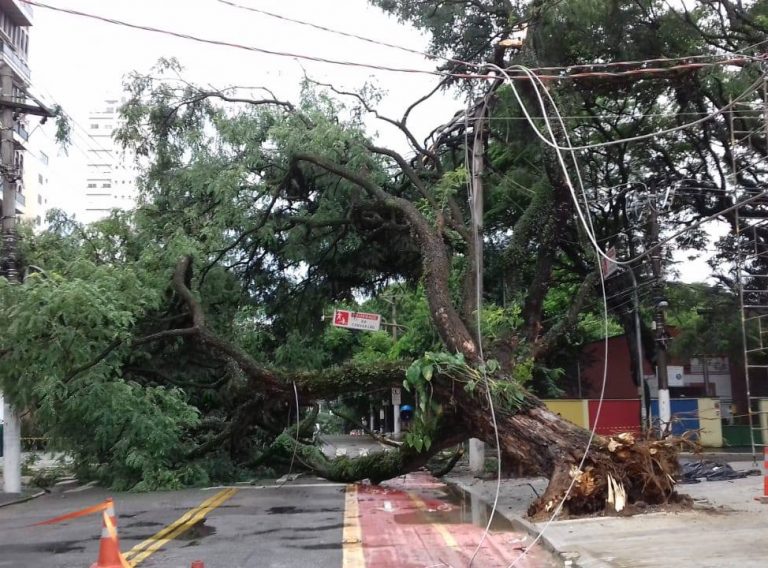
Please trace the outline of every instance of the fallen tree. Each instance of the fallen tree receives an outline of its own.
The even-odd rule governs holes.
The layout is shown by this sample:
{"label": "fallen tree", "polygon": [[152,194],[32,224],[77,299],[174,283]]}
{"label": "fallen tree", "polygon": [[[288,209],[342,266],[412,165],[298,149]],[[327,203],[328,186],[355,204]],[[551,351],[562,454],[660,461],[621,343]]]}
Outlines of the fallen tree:
{"label": "fallen tree", "polygon": [[[466,79],[469,107],[419,141],[407,118],[434,93],[467,73],[455,60],[434,90],[408,107],[401,118],[380,116],[369,88],[353,94],[309,81],[299,104],[236,89],[216,90],[179,81],[180,67],[167,60],[155,74],[132,77],[118,140],[142,157],[143,206],[88,227],[57,217],[45,234],[25,237],[25,265],[42,266],[19,287],[0,286],[2,317],[11,323],[0,337],[0,378],[5,392],[63,448],[73,452],[84,472],[123,488],[175,487],[233,478],[275,464],[300,466],[337,481],[384,480],[424,466],[437,453],[473,436],[494,445],[497,431],[504,467],[550,478],[546,493],[531,506],[531,515],[550,514],[567,493],[565,513],[584,514],[630,502],[663,503],[675,497],[676,450],[672,443],[594,436],[548,410],[535,395],[558,389],[557,369],[567,364],[576,344],[605,336],[605,327],[597,328],[595,255],[575,213],[571,192],[555,153],[540,143],[502,79]],[[730,94],[741,96],[742,69],[701,71],[668,67],[641,81],[618,76],[574,80],[572,89],[552,89],[570,114],[585,121],[572,129],[576,145],[613,144],[586,150],[581,159],[593,204],[606,204],[594,217],[596,238],[630,258],[645,250],[643,234],[629,218],[628,190],[655,186],[659,194],[690,178],[718,190],[712,163],[729,144],[724,122],[701,126],[699,135],[647,139],[636,147],[617,140],[677,126],[681,115],[719,110]],[[376,2],[433,33],[435,48],[478,63],[576,66],[586,75],[591,61],[691,55],[689,49],[706,50],[709,34],[692,34],[672,11],[644,9],[644,3],[520,2],[485,1],[464,3],[420,2]],[[406,441],[377,456],[327,459],[311,441],[317,401],[380,395],[382,389],[403,384],[419,393],[420,407]],[[333,335],[320,320],[335,305],[357,309],[360,296],[411,319],[400,337]],[[381,146],[367,134],[361,116],[372,114],[398,130],[412,150],[408,156]],[[675,215],[684,220],[711,213],[707,192],[675,203]],[[628,287],[615,278],[609,308],[625,327],[633,323],[623,311]],[[508,51],[517,24],[530,24],[532,39],[521,53]],[[468,183],[484,183],[484,216],[468,205]],[[536,107],[535,94],[523,80],[519,88],[536,115],[553,111]],[[751,44],[763,36],[758,28],[746,24]],[[407,300],[383,299],[398,286]],[[744,63],[743,73],[748,79],[758,65]],[[624,28],[636,35],[636,41],[624,42]],[[555,38],[577,37],[566,45]]]}
{"label": "fallen tree", "polygon": [[[590,443],[590,433],[549,410],[512,377],[481,371],[476,347],[466,334],[455,334],[458,318],[451,318],[452,307],[436,301],[433,308],[437,326],[447,335],[463,337],[463,342],[453,342],[464,350],[463,356],[432,355],[406,369],[395,365],[362,373],[358,370],[332,369],[324,373],[299,376],[267,370],[236,346],[216,337],[206,325],[205,315],[190,288],[192,258],[184,257],[177,265],[172,281],[173,291],[188,305],[192,325],[163,332],[152,339],[181,336],[233,360],[249,380],[241,391],[241,408],[248,408],[253,400],[262,401],[265,393],[272,397],[271,406],[276,407],[274,396],[291,401],[291,384],[296,384],[298,400],[306,406],[317,398],[365,388],[372,383],[394,385],[403,383],[419,391],[423,399],[430,398],[420,417],[420,424],[428,426],[420,431],[424,444],[403,444],[388,451],[355,458],[339,457],[330,460],[315,446],[302,442],[302,427],[288,428],[275,438],[268,453],[294,456],[299,462],[319,475],[333,481],[351,482],[369,479],[375,484],[421,468],[437,453],[473,436],[494,445],[497,427],[502,458],[507,467],[517,467],[529,474],[546,476],[551,480],[546,491],[528,510],[531,517],[549,513],[563,501],[563,512],[572,515],[592,513],[611,507],[619,511],[628,503],[664,504],[675,497],[675,478],[678,473],[677,450],[675,445],[661,441],[639,441],[629,434],[608,438],[597,435]],[[242,428],[240,421],[233,419],[229,429]],[[492,420],[490,399],[494,406],[496,429]]]}

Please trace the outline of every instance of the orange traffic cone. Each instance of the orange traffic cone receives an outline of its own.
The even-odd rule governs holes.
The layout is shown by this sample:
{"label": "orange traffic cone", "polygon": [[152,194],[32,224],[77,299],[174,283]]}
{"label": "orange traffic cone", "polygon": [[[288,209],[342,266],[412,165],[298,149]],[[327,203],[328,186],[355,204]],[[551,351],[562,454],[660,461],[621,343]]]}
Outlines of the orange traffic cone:
{"label": "orange traffic cone", "polygon": [[90,568],[123,568],[125,565],[121,558],[119,542],[117,535],[117,520],[113,501],[110,497],[105,504],[106,505],[103,516],[103,523],[98,560]]}

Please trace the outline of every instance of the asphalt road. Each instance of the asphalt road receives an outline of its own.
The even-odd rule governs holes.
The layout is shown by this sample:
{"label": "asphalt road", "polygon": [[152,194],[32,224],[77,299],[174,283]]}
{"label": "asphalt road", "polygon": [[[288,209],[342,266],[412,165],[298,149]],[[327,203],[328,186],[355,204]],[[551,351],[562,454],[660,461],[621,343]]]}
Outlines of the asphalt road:
{"label": "asphalt road", "polygon": [[[169,492],[111,494],[99,489],[48,495],[26,503],[0,508],[0,568],[85,568],[97,561],[102,525],[99,513],[40,527],[33,524],[102,503],[108,496],[114,499],[120,548],[130,565],[145,568],[189,568],[194,560],[203,560],[206,568],[296,567],[327,568],[423,568],[427,566],[490,568],[504,568],[515,562],[519,568],[549,568],[559,565],[549,553],[537,546],[529,548],[530,537],[497,514],[491,523],[489,503],[437,480],[425,472],[418,472],[375,486],[368,484],[342,485],[307,476],[279,483]],[[364,441],[326,440],[328,454],[343,446],[349,458],[382,448]]]}
{"label": "asphalt road", "polygon": [[[128,554],[129,561],[143,567],[189,568],[193,560],[204,560],[206,568],[288,567],[303,566],[339,568],[342,564],[342,535],[345,500],[343,486],[310,479],[301,479],[281,487],[243,486],[213,510],[209,510],[202,522],[190,522],[184,532],[167,541],[169,533],[148,542],[138,554],[130,555],[130,551],[205,501],[223,492],[219,489],[139,494],[109,494],[101,490],[46,496],[24,504],[0,509],[0,567],[29,568],[80,568],[90,566],[97,558],[101,525],[99,517],[95,515],[48,526],[32,527],[34,523],[96,504],[109,496],[114,497],[118,518],[118,532],[122,551]],[[156,551],[147,550],[157,546]]]}

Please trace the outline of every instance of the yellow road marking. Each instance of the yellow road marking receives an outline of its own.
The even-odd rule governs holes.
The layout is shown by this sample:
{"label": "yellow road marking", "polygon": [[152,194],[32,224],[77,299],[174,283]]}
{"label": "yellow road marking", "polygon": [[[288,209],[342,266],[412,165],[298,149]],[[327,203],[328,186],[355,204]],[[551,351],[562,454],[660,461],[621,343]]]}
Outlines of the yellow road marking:
{"label": "yellow road marking", "polygon": [[125,554],[133,568],[145,560],[163,546],[192,527],[213,510],[221,505],[237,493],[237,489],[229,488],[219,492],[196,507],[187,512],[178,519],[148,539],[138,544]]}
{"label": "yellow road marking", "polygon": [[365,562],[362,544],[362,533],[359,519],[358,490],[357,485],[351,484],[346,486],[345,497],[345,506],[343,520],[343,557],[342,568],[365,568]]}
{"label": "yellow road marking", "polygon": [[223,495],[228,489],[224,489],[204,501],[199,505],[193,508],[188,511],[178,519],[165,527],[151,537],[136,545],[130,550],[124,554],[127,559],[141,551],[145,548],[172,531],[178,526],[184,523],[196,512],[212,503]]}
{"label": "yellow road marking", "polygon": [[[448,547],[457,548],[458,544],[453,535],[449,531],[445,525],[440,523],[430,523],[441,536]],[[430,510],[427,505],[422,499],[415,495],[408,493],[410,498],[417,506],[419,508],[426,512]]]}

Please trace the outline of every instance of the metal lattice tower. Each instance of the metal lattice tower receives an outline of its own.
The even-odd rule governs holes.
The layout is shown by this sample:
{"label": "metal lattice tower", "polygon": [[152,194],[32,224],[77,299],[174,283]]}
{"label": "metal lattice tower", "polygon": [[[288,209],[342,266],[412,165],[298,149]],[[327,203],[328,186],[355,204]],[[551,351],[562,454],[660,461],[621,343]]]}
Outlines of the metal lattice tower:
{"label": "metal lattice tower", "polygon": [[749,419],[750,439],[753,458],[757,461],[758,449],[766,447],[768,435],[768,187],[755,175],[744,176],[745,170],[759,166],[768,174],[768,78],[764,78],[760,101],[734,103],[729,114],[731,141],[731,169],[734,203],[750,200],[735,210],[735,273],[739,296],[747,409],[746,413]]}

